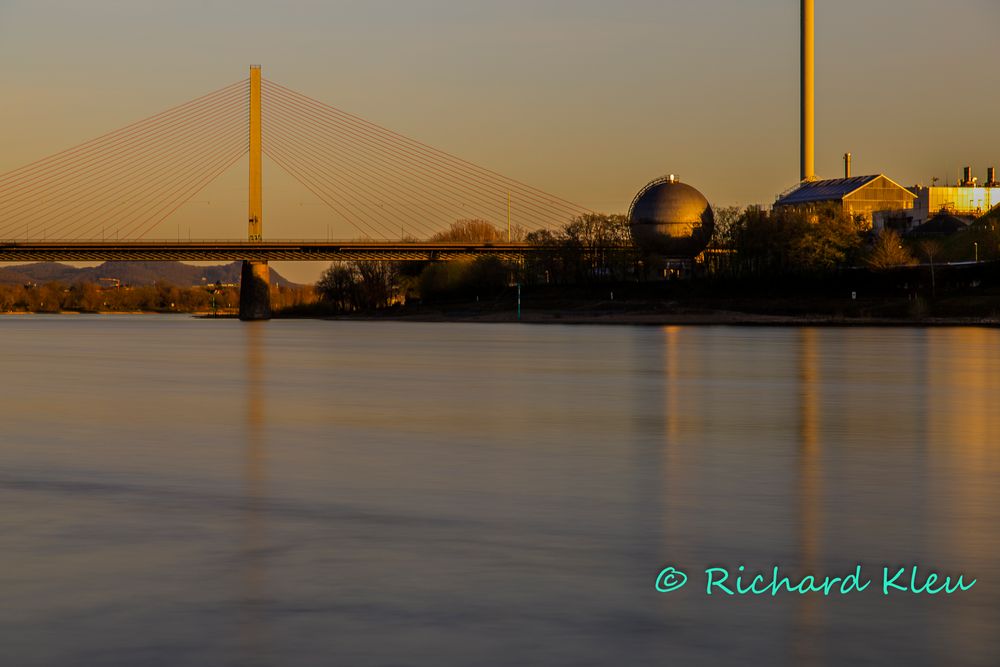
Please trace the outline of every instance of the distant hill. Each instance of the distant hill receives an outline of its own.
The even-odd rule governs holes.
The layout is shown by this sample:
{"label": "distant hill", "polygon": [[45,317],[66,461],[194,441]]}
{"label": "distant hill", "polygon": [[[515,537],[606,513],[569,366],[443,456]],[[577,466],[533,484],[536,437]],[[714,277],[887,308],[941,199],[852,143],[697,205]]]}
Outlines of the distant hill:
{"label": "distant hill", "polygon": [[[98,267],[86,268],[77,268],[55,262],[47,262],[0,268],[0,283],[13,284],[58,282],[68,284],[83,282],[99,282],[101,278],[117,278],[125,285],[149,285],[155,283],[168,283],[181,287],[218,283],[229,284],[239,284],[241,275],[241,262],[235,262],[223,265],[200,267],[177,262],[106,262]],[[295,286],[272,269],[270,274],[272,285]]]}
{"label": "distant hill", "polygon": [[7,269],[0,267],[0,284],[17,284],[21,285],[37,281],[25,274],[19,272],[20,267]]}

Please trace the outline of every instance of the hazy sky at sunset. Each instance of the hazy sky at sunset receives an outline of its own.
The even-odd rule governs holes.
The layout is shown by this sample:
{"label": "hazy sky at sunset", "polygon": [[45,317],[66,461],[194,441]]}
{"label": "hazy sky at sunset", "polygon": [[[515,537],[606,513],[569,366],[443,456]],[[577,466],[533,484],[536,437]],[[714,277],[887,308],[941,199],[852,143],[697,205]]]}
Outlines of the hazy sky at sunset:
{"label": "hazy sky at sunset", "polygon": [[[245,77],[249,63],[262,63],[265,77],[595,210],[622,212],[645,181],[670,171],[699,188],[717,205],[768,203],[798,177],[798,0],[445,0],[201,1],[91,0],[84,1],[0,0],[0,173]],[[855,173],[883,172],[905,184],[955,177],[969,163],[981,179],[987,166],[1000,164],[1000,143],[997,139],[996,30],[1000,23],[1000,3],[995,0],[818,0],[818,170],[822,176],[839,176],[845,150],[855,153]],[[245,235],[245,175],[240,169],[218,181],[203,208],[166,225],[204,225],[204,237]],[[306,207],[308,195],[267,167],[265,225]],[[313,220],[264,230],[270,237],[321,236]]]}

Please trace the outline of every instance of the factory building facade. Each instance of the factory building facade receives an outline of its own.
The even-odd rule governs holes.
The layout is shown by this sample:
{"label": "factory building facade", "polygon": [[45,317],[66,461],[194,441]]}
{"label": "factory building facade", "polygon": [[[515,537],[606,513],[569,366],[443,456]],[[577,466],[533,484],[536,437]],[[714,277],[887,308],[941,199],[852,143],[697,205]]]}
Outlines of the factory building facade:
{"label": "factory building facade", "polygon": [[834,205],[842,208],[848,214],[861,218],[873,228],[911,226],[917,194],[882,175],[874,175],[802,182],[792,191],[779,197],[774,207]]}
{"label": "factory building facade", "polygon": [[966,168],[962,182],[956,186],[934,186],[928,187],[918,186],[912,189],[916,196],[912,223],[914,227],[922,225],[940,214],[968,218],[975,218],[983,215],[1000,205],[1000,183],[996,178],[995,168],[988,169],[986,181],[981,185],[971,174],[971,168]]}

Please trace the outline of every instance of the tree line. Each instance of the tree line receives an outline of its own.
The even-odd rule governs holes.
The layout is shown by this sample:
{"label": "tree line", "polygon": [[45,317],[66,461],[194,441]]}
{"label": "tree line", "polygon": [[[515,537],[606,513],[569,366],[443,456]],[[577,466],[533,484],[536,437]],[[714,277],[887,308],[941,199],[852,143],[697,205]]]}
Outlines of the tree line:
{"label": "tree line", "polygon": [[[106,288],[93,283],[81,282],[68,285],[57,282],[39,284],[18,285],[0,284],[0,312],[33,312],[40,313],[81,312],[88,313],[109,312],[206,313],[215,312],[221,314],[236,313],[239,305],[239,288],[234,286],[212,285],[206,286],[180,287],[166,283],[138,286],[125,286]],[[272,304],[277,310],[293,308],[316,301],[315,292],[311,286],[279,287],[272,288]]]}
{"label": "tree line", "polygon": [[[548,248],[550,252],[536,253],[522,261],[505,261],[493,256],[449,262],[369,262],[361,261],[334,263],[324,273],[316,285],[317,293],[325,306],[337,312],[350,312],[378,309],[405,302],[437,303],[456,300],[493,299],[516,283],[523,285],[604,283],[627,279],[634,274],[641,258],[632,245],[626,216],[590,214],[577,217],[561,228],[527,233],[521,228],[512,228],[509,238],[514,241],[523,241]],[[482,220],[459,220],[448,229],[430,238],[430,242],[502,242],[508,240],[508,232]]]}
{"label": "tree line", "polygon": [[714,268],[717,272],[737,277],[802,275],[807,274],[820,276],[848,268],[859,268],[882,271],[921,264],[931,266],[937,263],[1000,259],[1000,226],[996,214],[986,216],[976,221],[966,230],[949,236],[933,237],[906,237],[891,229],[873,230],[865,218],[850,214],[834,204],[809,207],[787,207],[765,210],[759,207],[721,209],[717,214],[717,226],[713,246],[720,254]]}
{"label": "tree line", "polygon": [[[376,310],[407,302],[435,303],[464,300],[493,299],[511,290],[513,285],[595,286],[661,278],[663,261],[634,248],[626,215],[586,214],[556,229],[529,232],[516,227],[509,231],[511,240],[529,242],[549,250],[512,263],[489,255],[474,260],[447,262],[335,262],[324,272],[316,286],[273,287],[272,306],[277,313],[345,313]],[[717,209],[715,236],[705,255],[702,278],[741,279],[805,276],[820,278],[853,267],[878,272],[921,263],[932,268],[945,262],[1000,259],[1000,220],[997,215],[985,216],[965,232],[943,239],[907,240],[890,230],[874,234],[864,220],[835,206],[766,209],[754,207]],[[238,287],[217,285],[182,288],[167,283],[107,289],[92,283],[0,286],[0,312],[235,312],[239,302]],[[461,220],[429,240],[433,242],[503,242],[509,233],[484,220]]]}
{"label": "tree line", "polygon": [[[512,284],[593,286],[658,279],[664,275],[664,260],[634,247],[626,215],[587,214],[573,219],[558,229],[535,231],[513,230],[512,238],[548,248],[549,252],[533,253],[518,263],[487,256],[467,261],[441,262],[349,262],[332,264],[317,283],[316,290],[323,307],[341,313],[374,310],[405,302],[431,303],[492,298],[510,291]],[[834,205],[767,209],[757,206],[717,209],[715,233],[696,278],[705,283],[780,279],[797,276],[810,278],[803,286],[850,269],[873,274],[918,264],[929,266],[931,284],[935,267],[941,263],[973,259],[973,250],[980,260],[1000,259],[1000,219],[985,216],[966,233],[940,239],[908,239],[889,229],[874,233],[869,222]],[[507,232],[483,220],[462,220],[430,241],[496,242],[507,240]]]}

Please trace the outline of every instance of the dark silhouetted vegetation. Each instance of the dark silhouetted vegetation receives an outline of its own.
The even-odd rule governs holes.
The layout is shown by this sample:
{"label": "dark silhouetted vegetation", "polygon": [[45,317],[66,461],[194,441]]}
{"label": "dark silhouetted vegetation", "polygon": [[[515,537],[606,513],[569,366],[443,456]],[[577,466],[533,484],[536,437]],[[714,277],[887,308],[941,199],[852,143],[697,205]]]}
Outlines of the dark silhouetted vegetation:
{"label": "dark silhouetted vegetation", "polygon": [[337,312],[351,312],[361,310],[372,310],[386,307],[395,303],[401,298],[400,289],[401,283],[399,265],[393,262],[356,261],[333,264],[325,271],[316,285],[316,291],[320,299]]}
{"label": "dark silhouetted vegetation", "polygon": [[[348,262],[331,265],[317,284],[317,292],[326,310],[335,313],[369,311],[407,302],[428,303],[444,303],[463,300],[490,301],[510,292],[515,284],[531,285],[550,284],[559,285],[611,283],[636,277],[641,258],[632,247],[626,216],[590,214],[573,220],[560,230],[525,233],[519,227],[511,230],[511,240],[529,242],[548,247],[550,252],[534,255],[522,262],[505,261],[495,256],[485,256],[470,260],[443,262]],[[482,220],[461,220],[430,239],[435,242],[497,243],[507,241],[507,231]]]}
{"label": "dark silhouetted vegetation", "polygon": [[524,280],[529,284],[590,284],[620,281],[640,273],[641,254],[632,247],[632,241],[627,217],[622,215],[587,214],[576,218],[559,231],[544,230],[527,234],[526,241],[551,248],[551,252],[529,258],[524,267]]}
{"label": "dark silhouetted vegetation", "polygon": [[[231,285],[214,285],[182,288],[166,283],[159,283],[155,285],[106,287],[87,282],[79,282],[69,285],[57,282],[43,284],[9,285],[0,284],[0,312],[28,312],[47,313],[70,312],[96,313],[100,312],[215,313],[226,314],[235,312],[239,303],[239,287]],[[311,286],[272,287],[272,303],[275,310],[289,309],[316,301],[314,290]]]}
{"label": "dark silhouetted vegetation", "polygon": [[865,223],[833,206],[813,208],[779,208],[769,211],[754,206],[740,211],[729,209],[723,211],[714,247],[727,251],[726,261],[720,262],[717,270],[736,276],[772,276],[796,274],[819,274],[857,265],[864,254],[864,248],[867,232]]}

